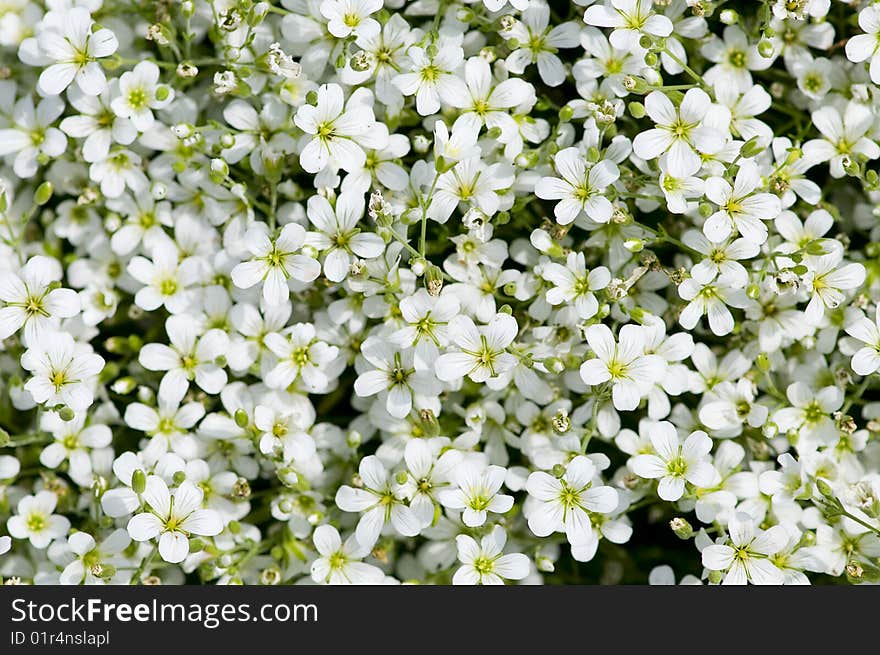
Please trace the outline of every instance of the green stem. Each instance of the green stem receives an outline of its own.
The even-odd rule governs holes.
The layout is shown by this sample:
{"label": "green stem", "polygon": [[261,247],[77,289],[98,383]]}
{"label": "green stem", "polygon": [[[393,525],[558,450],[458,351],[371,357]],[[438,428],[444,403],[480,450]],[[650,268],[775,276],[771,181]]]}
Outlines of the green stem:
{"label": "green stem", "polygon": [[154,558],[158,548],[154,545],[149,554],[144,559],[135,571],[129,584],[132,585],[139,585],[141,582],[141,576],[147,571]]}
{"label": "green stem", "polygon": [[667,48],[664,48],[663,52],[668,56],[676,63],[683,68],[686,73],[699,84],[709,89],[709,87],[703,78]]}

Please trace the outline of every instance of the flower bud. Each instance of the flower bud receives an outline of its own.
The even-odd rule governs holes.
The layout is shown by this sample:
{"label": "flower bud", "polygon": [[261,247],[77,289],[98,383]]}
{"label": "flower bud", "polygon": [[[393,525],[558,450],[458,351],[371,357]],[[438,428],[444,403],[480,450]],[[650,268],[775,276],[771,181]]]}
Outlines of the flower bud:
{"label": "flower bud", "polygon": [[429,294],[433,297],[437,297],[439,296],[443,286],[443,276],[440,268],[433,264],[429,264],[424,276],[425,286]]}
{"label": "flower bud", "polygon": [[539,556],[535,558],[535,564],[537,569],[541,572],[546,573],[550,573],[554,572],[555,568],[554,562],[549,558],[545,556]]}
{"label": "flower bud", "polygon": [[726,25],[733,25],[739,22],[740,17],[738,13],[733,9],[725,9],[720,12],[719,18],[722,23]]}
{"label": "flower bud", "polygon": [[741,148],[740,153],[743,157],[748,159],[756,156],[766,149],[760,143],[760,139],[758,136],[754,136],[744,143]]}
{"label": "flower bud", "polygon": [[59,417],[62,421],[67,422],[72,421],[75,417],[75,413],[73,409],[67,406],[63,406],[58,412]]}
{"label": "flower bud", "polygon": [[132,489],[136,494],[141,494],[145,491],[146,483],[146,476],[143,470],[137,468],[133,473],[131,483]]}
{"label": "flower bud", "polygon": [[630,115],[634,118],[639,119],[643,118],[646,114],[646,109],[642,103],[633,101],[628,104],[628,108]]}
{"label": "flower bud", "polygon": [[47,181],[39,185],[34,194],[34,203],[38,206],[42,206],[49,202],[53,194],[53,186],[51,182]]}
{"label": "flower bud", "polygon": [[771,363],[767,354],[762,352],[757,355],[755,362],[758,370],[765,373],[769,371],[771,367]]}
{"label": "flower bud", "polygon": [[182,471],[178,471],[174,473],[172,480],[175,485],[181,485],[186,479],[186,474]]}
{"label": "flower bud", "polygon": [[695,534],[691,525],[686,519],[677,516],[670,521],[669,525],[675,535],[679,538],[685,540],[690,539]]}
{"label": "flower bud", "polygon": [[775,49],[771,41],[766,39],[762,39],[758,44],[758,52],[763,58],[768,59],[772,58],[775,53]]}
{"label": "flower bud", "polygon": [[437,417],[431,409],[423,409],[419,411],[419,416],[420,426],[423,432],[426,437],[435,437],[439,435],[440,429],[439,423]]}

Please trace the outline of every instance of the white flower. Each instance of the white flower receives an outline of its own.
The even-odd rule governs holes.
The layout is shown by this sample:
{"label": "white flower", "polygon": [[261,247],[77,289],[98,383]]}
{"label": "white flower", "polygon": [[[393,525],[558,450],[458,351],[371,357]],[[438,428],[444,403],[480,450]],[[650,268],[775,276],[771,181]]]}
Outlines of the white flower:
{"label": "white flower", "polygon": [[869,375],[880,369],[880,303],[875,310],[875,320],[871,320],[862,315],[858,315],[845,326],[845,332],[865,345],[852,356],[851,365],[854,371],[860,375]]}
{"label": "white flower", "polygon": [[859,63],[870,59],[869,69],[871,81],[880,85],[880,57],[878,53],[880,49],[880,40],[877,39],[880,32],[880,12],[874,5],[866,5],[859,13],[858,19],[859,27],[866,33],[853,36],[847,40],[845,50],[848,60]]}
{"label": "white flower", "polygon": [[69,472],[74,479],[82,479],[91,472],[90,449],[103,448],[111,444],[113,434],[107,425],[99,424],[85,425],[86,413],[80,413],[69,421],[63,421],[56,412],[49,412],[43,415],[40,425],[41,429],[51,432],[55,441],[44,448],[40,454],[40,463],[51,469],[58,468],[65,460],[69,461]]}
{"label": "white flower", "polygon": [[856,102],[848,102],[842,116],[839,109],[833,106],[823,106],[812,113],[812,122],[824,138],[810,140],[803,145],[803,152],[805,157],[817,163],[829,162],[832,177],[839,178],[845,176],[844,165],[846,159],[861,155],[870,160],[880,158],[880,146],[867,136],[875,119],[874,114],[870,108]]}
{"label": "white flower", "polygon": [[724,178],[713,177],[706,180],[705,195],[720,208],[707,219],[703,226],[704,235],[713,243],[722,243],[735,231],[748,241],[761,246],[767,239],[768,229],[761,221],[775,219],[781,211],[781,203],[777,197],[768,193],[754,193],[761,183],[757,165],[750,160],[742,162],[732,187]]}
{"label": "white flower", "polygon": [[111,108],[118,117],[129,119],[135,128],[142,132],[151,127],[154,121],[153,110],[161,109],[169,105],[174,97],[174,91],[166,85],[159,84],[159,67],[151,61],[140,61],[133,70],[122,74],[119,80],[119,95],[112,100]]}
{"label": "white flower", "polygon": [[62,538],[67,532],[70,526],[70,522],[65,516],[54,514],[58,499],[54,493],[44,490],[33,495],[23,496],[16,506],[16,514],[10,517],[7,522],[7,529],[12,537],[16,539],[28,539],[34,548],[43,549],[47,547],[53,539]]}
{"label": "white flower", "polygon": [[88,9],[84,7],[74,7],[66,10],[51,12],[37,38],[40,51],[52,64],[41,73],[38,84],[42,94],[50,96],[60,95],[74,80],[83,93],[93,96],[99,95],[104,89],[106,80],[101,64],[97,60],[113,54],[119,46],[118,40],[112,31],[106,28],[92,29],[94,24]]}
{"label": "white flower", "polygon": [[488,129],[497,128],[501,131],[500,141],[506,143],[519,133],[518,123],[506,112],[510,109],[534,101],[535,92],[532,86],[523,80],[516,78],[510,78],[495,85],[489,64],[483,57],[472,57],[467,60],[464,69],[468,95],[462,97],[456,96],[449,101],[451,105],[464,110],[455,123],[461,121],[477,132],[483,125]]}
{"label": "white flower", "polygon": [[504,514],[513,507],[513,496],[498,493],[504,481],[506,472],[503,467],[492,465],[484,468],[474,464],[464,464],[456,471],[454,479],[455,486],[441,490],[438,494],[438,499],[443,506],[455,510],[462,510],[462,522],[469,527],[478,527],[484,525],[488,518],[488,513]]}
{"label": "white flower", "polygon": [[416,95],[416,109],[420,115],[425,116],[436,113],[441,108],[441,101],[449,105],[460,102],[468,97],[468,91],[465,82],[455,74],[463,61],[463,49],[454,43],[440,41],[433,57],[423,48],[416,46],[409,47],[407,54],[411,62],[411,72],[401,74],[394,78],[393,82],[405,96]]}
{"label": "white flower", "polygon": [[587,456],[577,456],[569,462],[562,477],[557,478],[541,471],[531,472],[526,483],[526,488],[533,503],[527,514],[529,528],[536,536],[545,537],[557,532],[564,532],[569,543],[573,546],[586,546],[599,539],[589,513],[609,514],[616,508],[619,500],[617,491],[611,487],[602,485],[594,486],[597,473],[595,465]]}
{"label": "white flower", "polygon": [[322,0],[320,7],[321,14],[328,19],[327,30],[334,36],[338,38],[345,38],[351,36],[369,38],[377,35],[380,30],[380,24],[375,19],[368,17],[379,10],[384,6],[382,0]]}
{"label": "white flower", "polygon": [[580,375],[585,384],[594,386],[609,382],[611,386],[611,393],[615,409],[623,411],[631,411],[637,407],[640,400],[662,376],[666,367],[664,360],[657,355],[644,354],[648,336],[642,327],[634,325],[624,325],[619,331],[619,343],[615,342],[614,337],[610,329],[604,323],[588,327],[585,336],[596,358],[586,360],[580,367]]}
{"label": "white flower", "polygon": [[130,120],[116,116],[110,106],[114,95],[119,92],[118,83],[114,80],[98,95],[87,95],[77,87],[71,87],[66,93],[71,105],[79,112],[79,116],[69,116],[63,120],[59,126],[66,135],[78,139],[83,139],[83,158],[89,163],[104,160],[110,152],[110,147],[114,142],[127,147],[137,136],[137,130]]}
{"label": "white flower", "polygon": [[166,371],[159,386],[159,395],[167,399],[181,399],[189,387],[190,381],[194,381],[204,391],[211,394],[220,393],[227,381],[227,373],[215,361],[225,353],[228,343],[228,336],[221,329],[211,329],[200,335],[196,324],[187,315],[170,316],[164,325],[171,345],[160,343],[146,344],[140,351],[139,362],[146,369],[156,371]]}
{"label": "white flower", "polygon": [[553,161],[554,167],[561,178],[545,177],[537,181],[534,193],[540,198],[560,201],[554,208],[554,214],[558,223],[567,225],[584,215],[598,223],[606,223],[610,220],[613,210],[612,204],[604,194],[606,188],[618,179],[619,173],[617,165],[608,159],[597,162],[587,169],[585,156],[576,148],[566,148],[556,154]]}
{"label": "white flower", "polygon": [[707,280],[698,272],[698,277],[688,278],[679,285],[678,292],[682,299],[689,301],[679,317],[679,323],[687,330],[693,329],[703,315],[707,315],[710,328],[714,335],[723,336],[730,333],[736,324],[728,306],[740,308],[747,306],[749,300],[743,290],[732,286],[731,282],[736,282],[735,278],[719,278],[713,281]]}
{"label": "white flower", "polygon": [[93,352],[92,348],[87,344],[77,342],[66,332],[44,333],[42,339],[32,342],[21,358],[21,366],[32,373],[25,386],[37,403],[48,405],[63,404],[76,411],[87,409],[93,403],[96,378],[104,366],[104,359]]}
{"label": "white flower", "polygon": [[67,139],[62,131],[51,126],[64,111],[64,101],[57,97],[48,97],[41,100],[35,109],[31,96],[27,95],[17,102],[11,112],[12,121],[11,126],[0,130],[0,157],[16,156],[12,160],[14,173],[21,178],[30,178],[38,171],[40,155],[51,159],[59,156],[64,152],[67,145]]}
{"label": "white flower", "polygon": [[172,314],[182,314],[189,308],[193,300],[193,294],[190,288],[200,278],[199,263],[195,258],[186,258],[181,261],[177,252],[172,248],[168,248],[164,242],[159,242],[152,250],[152,260],[142,256],[135,256],[129,261],[127,269],[132,278],[145,285],[135,294],[135,304],[149,312],[163,306]]}
{"label": "white flower", "polygon": [[660,37],[667,37],[672,33],[673,27],[672,23],[666,16],[655,14],[652,7],[653,0],[609,0],[609,2],[588,7],[584,15],[585,22],[589,25],[614,28],[609,38],[612,45],[622,50],[631,50],[638,46],[639,39],[643,34]]}
{"label": "white flower", "polygon": [[417,370],[433,369],[441,349],[449,344],[449,334],[448,323],[459,314],[460,304],[455,295],[448,293],[435,298],[423,289],[419,289],[416,293],[401,300],[399,306],[402,318],[406,325],[391,335],[391,340],[402,345],[414,347],[413,364]]}
{"label": "white flower", "polygon": [[126,530],[118,529],[111,533],[98,545],[93,537],[89,534],[81,531],[73,533],[68,539],[67,545],[76,558],[63,569],[60,578],[60,583],[66,585],[91,584],[100,583],[108,579],[115,580],[119,573],[116,569],[116,565],[121,566],[123,561],[120,555],[129,545],[131,540]]}
{"label": "white flower", "polygon": [[0,340],[7,338],[24,327],[23,342],[26,344],[35,343],[44,338],[46,332],[57,330],[61,319],[76,316],[80,310],[80,300],[75,291],[54,286],[62,276],[61,265],[54,259],[43,256],[35,256],[30,259],[17,275],[11,273],[0,277],[0,299],[5,304],[0,311]]}
{"label": "white flower", "polygon": [[588,272],[586,268],[584,254],[572,252],[567,257],[565,266],[554,263],[547,264],[542,270],[542,277],[556,286],[546,292],[547,300],[551,305],[559,305],[563,303],[573,303],[575,311],[580,318],[585,319],[592,318],[597,312],[599,307],[598,302],[593,292],[606,288],[610,282],[611,276],[607,268],[600,266]]}
{"label": "white flower", "polygon": [[349,171],[362,167],[366,158],[363,148],[382,149],[388,144],[388,131],[385,125],[376,121],[370,103],[369,92],[359,99],[353,93],[346,104],[342,89],[337,83],[320,86],[317,92],[317,102],[314,106],[306,104],[299,108],[294,118],[295,124],[306,133],[300,159],[303,169],[310,173],[318,173],[328,166]]}
{"label": "white flower", "polygon": [[633,472],[642,478],[659,479],[658,494],[664,500],[675,501],[681,498],[685,491],[685,483],[688,482],[699,488],[706,488],[712,486],[719,476],[712,466],[709,454],[713,443],[704,431],[694,431],[682,444],[674,425],[666,421],[661,421],[649,429],[651,443],[656,454],[638,454],[630,460],[629,465]]}
{"label": "white flower", "polygon": [[377,337],[370,337],[361,345],[361,355],[371,368],[364,367],[354,384],[354,389],[358,396],[366,397],[379,394],[380,399],[384,397],[386,409],[390,415],[396,418],[405,418],[413,408],[414,400],[417,408],[426,408],[433,405],[439,411],[439,404],[430,401],[439,394],[441,387],[432,373],[415,370],[413,362],[413,351],[396,349],[390,344]]}
{"label": "white flower", "polygon": [[502,32],[502,36],[517,43],[518,47],[512,51],[505,61],[509,71],[521,75],[530,64],[536,63],[540,77],[545,84],[552,87],[560,86],[565,81],[566,71],[558,55],[559,48],[576,48],[580,42],[578,26],[573,22],[567,22],[550,27],[550,7],[543,3],[532,3],[522,13],[520,21],[516,21],[511,28]]}
{"label": "white flower", "polygon": [[457,535],[456,540],[458,559],[463,565],[455,572],[452,582],[455,585],[503,585],[505,580],[520,580],[528,576],[530,565],[528,557],[522,553],[502,554],[506,543],[506,532],[500,526],[496,526],[490,535],[483,536],[479,543],[467,535]]}
{"label": "white flower", "polygon": [[384,575],[380,568],[360,561],[369,554],[371,548],[362,546],[353,533],[343,544],[337,529],[329,525],[323,525],[316,528],[313,535],[313,540],[316,549],[321,556],[311,564],[311,577],[316,583],[336,585],[345,584],[373,585],[382,583]]}
{"label": "white flower", "polygon": [[435,370],[438,378],[446,382],[455,381],[466,375],[475,382],[482,382],[500,375],[516,366],[516,357],[505,351],[516,337],[518,330],[516,321],[512,316],[505,314],[497,314],[487,326],[478,328],[469,317],[462,315],[457,316],[450,321],[448,327],[449,337],[460,350],[440,355],[435,361]]}
{"label": "white flower", "polygon": [[210,509],[202,509],[203,494],[202,490],[186,479],[171,493],[165,481],[160,476],[152,475],[146,478],[146,486],[143,496],[147,511],[134,515],[128,523],[127,530],[133,540],[140,542],[149,541],[159,536],[158,551],[163,560],[170,563],[180,563],[189,555],[189,540],[191,535],[211,537],[219,534],[223,529],[223,523],[219,513]]}
{"label": "white flower", "polygon": [[711,108],[711,99],[704,91],[694,88],[687,91],[678,110],[662,91],[652,91],[645,99],[645,110],[657,127],[639,133],[633,141],[633,149],[636,155],[644,159],[654,159],[665,155],[664,163],[670,174],[676,177],[688,177],[696,173],[701,166],[700,153],[715,154],[724,146],[724,137],[721,132],[702,123]]}
{"label": "white flower", "polygon": [[435,444],[444,440],[440,439],[431,442],[424,439],[414,439],[407,442],[404,451],[404,458],[407,468],[406,480],[399,486],[399,490],[409,502],[411,508],[425,529],[434,522],[440,492],[452,484],[457,468],[462,462],[464,457],[461,452],[453,449],[447,450],[438,456]]}
{"label": "white flower", "polygon": [[247,289],[262,283],[262,296],[269,305],[277,306],[288,300],[290,291],[287,281],[291,278],[302,283],[312,282],[320,272],[320,264],[312,258],[299,252],[306,241],[306,230],[298,223],[290,223],[284,226],[276,239],[271,238],[265,223],[254,223],[245,235],[246,246],[253,258],[248,261],[238,264],[231,272],[232,281],[238,288]]}
{"label": "white flower", "polygon": [[702,563],[708,570],[724,572],[723,585],[743,585],[749,583],[759,585],[781,585],[784,580],[783,572],[769,560],[768,556],[780,552],[789,539],[783,527],[776,525],[766,530],[756,529],[755,522],[749,514],[737,513],[729,522],[727,527],[729,543],[713,544],[705,547],[702,552]]}
{"label": "white flower", "polygon": [[372,455],[363,458],[360,463],[358,472],[362,486],[357,488],[345,485],[341,486],[336,493],[336,504],[342,511],[362,513],[355,532],[357,542],[366,548],[372,549],[386,523],[390,524],[396,532],[404,536],[416,536],[421,529],[419,520],[411,509],[403,503],[400,496],[394,491],[386,469],[377,456]]}
{"label": "white flower", "polygon": [[306,234],[305,243],[324,254],[323,270],[326,276],[331,282],[341,282],[349,273],[353,256],[369,259],[380,256],[385,249],[385,242],[376,234],[362,232],[357,226],[364,214],[365,203],[361,193],[341,193],[333,207],[327,199],[321,196],[313,196],[309,198],[307,216],[316,230]]}
{"label": "white flower", "polygon": [[324,368],[337,357],[339,349],[316,338],[314,326],[300,323],[286,329],[284,335],[275,332],[267,335],[264,341],[265,345],[279,360],[266,375],[265,382],[270,388],[285,389],[299,379],[307,390],[319,392],[329,384],[329,377]]}
{"label": "white flower", "polygon": [[493,216],[499,209],[502,203],[499,193],[509,188],[514,181],[513,169],[505,163],[497,163],[487,167],[478,157],[457,162],[456,166],[440,176],[427,211],[427,216],[440,223],[445,223],[459,204],[465,203],[478,210],[487,216]]}
{"label": "white flower", "polygon": [[811,292],[811,298],[804,312],[807,320],[812,324],[818,324],[824,315],[826,309],[835,309],[843,303],[846,297],[843,291],[858,289],[865,282],[866,272],[864,265],[857,263],[849,263],[841,266],[843,255],[842,250],[834,250],[832,253],[812,258],[809,265],[810,270],[804,278],[804,284]]}

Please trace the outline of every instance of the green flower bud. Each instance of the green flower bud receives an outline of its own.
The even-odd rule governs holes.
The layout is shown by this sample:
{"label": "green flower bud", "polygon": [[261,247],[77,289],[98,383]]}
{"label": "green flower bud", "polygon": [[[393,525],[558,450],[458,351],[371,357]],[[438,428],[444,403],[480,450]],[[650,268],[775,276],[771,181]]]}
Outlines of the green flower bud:
{"label": "green flower bud", "polygon": [[642,78],[631,75],[626,75],[623,79],[622,84],[625,89],[631,93],[642,95],[648,92],[650,88],[646,81]]}
{"label": "green flower bud", "polygon": [[173,476],[173,483],[178,486],[182,484],[186,479],[186,474],[182,471],[176,471]]}
{"label": "green flower bud", "polygon": [[205,547],[205,543],[202,539],[198,538],[193,538],[189,540],[189,551],[192,553],[197,553],[202,551]]}
{"label": "green flower bud", "polygon": [[679,538],[685,540],[692,538],[694,534],[691,524],[685,519],[681,517],[676,517],[670,521],[669,525],[675,535]]}
{"label": "green flower bud", "polygon": [[246,428],[249,423],[249,418],[247,413],[244,409],[238,408],[234,413],[234,420],[236,424],[239,428]]}
{"label": "green flower bud", "polygon": [[137,468],[132,475],[132,489],[135,493],[140,494],[144,492],[146,485],[146,476],[143,470]]}
{"label": "green flower bud", "polygon": [[568,104],[560,109],[559,114],[559,119],[561,123],[566,123],[572,120],[574,114],[574,110]]}
{"label": "green flower bud", "polygon": [[39,185],[34,194],[34,203],[39,206],[45,205],[51,198],[53,194],[53,186],[51,182],[47,181]]}
{"label": "green flower bud", "polygon": [[426,437],[435,437],[439,435],[440,429],[439,423],[437,418],[433,411],[429,409],[424,409],[419,411],[420,426]]}
{"label": "green flower bud", "polygon": [[633,101],[628,104],[628,109],[630,114],[633,118],[640,119],[646,115],[646,111],[644,106],[642,103]]}
{"label": "green flower bud", "polygon": [[561,464],[557,464],[553,466],[553,467],[551,472],[553,476],[557,478],[561,478],[566,472],[566,467]]}
{"label": "green flower bud", "polygon": [[711,204],[707,203],[701,203],[699,206],[699,213],[703,218],[707,218],[713,214],[715,210]]}
{"label": "green flower bud", "polygon": [[824,480],[820,478],[816,480],[816,485],[817,489],[822,496],[828,499],[832,500],[836,500],[833,490],[829,484]]}
{"label": "green flower bud", "polygon": [[753,300],[757,299],[760,295],[760,289],[759,285],[753,283],[747,286],[746,293],[749,298]]}
{"label": "green flower bud", "polygon": [[743,157],[748,159],[756,156],[765,150],[765,147],[760,144],[758,136],[754,136],[743,144],[741,148],[740,153]]}
{"label": "green flower bud", "polygon": [[758,370],[765,373],[769,371],[771,367],[771,363],[769,358],[767,354],[762,352],[757,355],[755,362]]}
{"label": "green flower bud", "polygon": [[67,406],[63,406],[58,413],[58,414],[62,421],[66,422],[70,422],[75,418],[75,414],[74,410]]}
{"label": "green flower bud", "polygon": [[645,63],[647,66],[652,68],[656,66],[659,60],[659,58],[657,54],[653,52],[647,52],[644,58]]}
{"label": "green flower bud", "polygon": [[769,59],[773,57],[775,52],[775,49],[771,41],[762,38],[758,45],[758,51],[761,56],[766,59]]}
{"label": "green flower bud", "polygon": [[402,485],[406,483],[408,478],[408,474],[404,471],[400,471],[395,475],[395,480],[397,484]]}
{"label": "green flower bud", "polygon": [[0,448],[5,448],[10,444],[11,440],[9,433],[5,429],[0,428]]}

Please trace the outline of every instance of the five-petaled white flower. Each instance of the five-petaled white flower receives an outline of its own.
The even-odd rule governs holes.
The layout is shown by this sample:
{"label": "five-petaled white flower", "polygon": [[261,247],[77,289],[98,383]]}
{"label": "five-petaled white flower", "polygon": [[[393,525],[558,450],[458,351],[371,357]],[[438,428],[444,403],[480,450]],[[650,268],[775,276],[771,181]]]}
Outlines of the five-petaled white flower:
{"label": "five-petaled white flower", "polygon": [[158,551],[163,560],[170,563],[181,563],[190,552],[190,535],[210,537],[218,535],[223,529],[223,522],[220,515],[214,510],[202,508],[204,493],[200,488],[188,480],[184,480],[172,493],[166,483],[160,476],[152,475],[146,478],[146,486],[142,496],[146,506],[144,511],[133,516],[128,523],[127,530],[133,540],[140,542],[149,541],[159,536]]}

